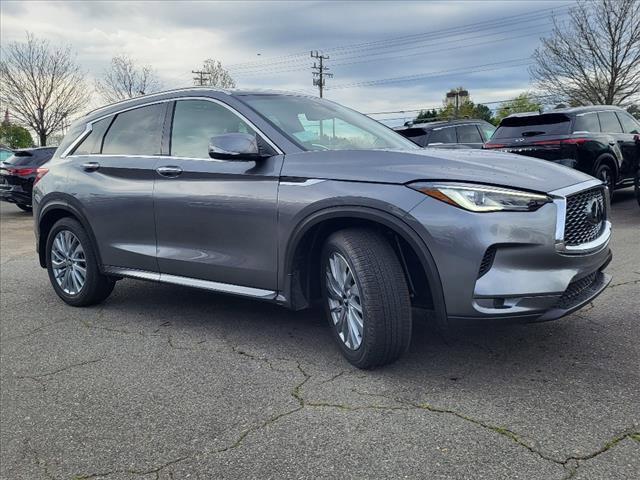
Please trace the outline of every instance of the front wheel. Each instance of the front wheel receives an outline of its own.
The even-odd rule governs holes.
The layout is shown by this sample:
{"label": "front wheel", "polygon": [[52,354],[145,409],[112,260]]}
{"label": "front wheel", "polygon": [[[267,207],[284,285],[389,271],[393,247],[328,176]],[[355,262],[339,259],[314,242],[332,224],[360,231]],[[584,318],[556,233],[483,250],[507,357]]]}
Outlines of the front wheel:
{"label": "front wheel", "polygon": [[50,281],[57,295],[68,304],[74,306],[86,306],[99,303],[108,297],[114,288],[115,282],[112,278],[101,274],[98,265],[96,253],[87,233],[79,222],[71,218],[63,218],[54,224],[47,237],[46,254],[46,263]]}
{"label": "front wheel", "polygon": [[402,267],[394,250],[384,237],[373,230],[355,228],[338,231],[330,236],[324,246],[321,259],[323,296],[327,315],[332,333],[342,353],[350,363],[359,368],[374,368],[396,361],[407,349],[410,342],[412,326],[410,294]]}

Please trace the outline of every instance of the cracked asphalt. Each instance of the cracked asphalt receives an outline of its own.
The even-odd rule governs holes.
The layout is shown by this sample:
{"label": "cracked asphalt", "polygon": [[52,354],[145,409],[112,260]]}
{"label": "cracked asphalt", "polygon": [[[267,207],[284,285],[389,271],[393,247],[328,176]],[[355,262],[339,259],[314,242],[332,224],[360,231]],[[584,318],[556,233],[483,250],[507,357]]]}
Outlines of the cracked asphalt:
{"label": "cracked asphalt", "polygon": [[396,364],[374,371],[357,371],[338,355],[320,311],[290,312],[276,306],[185,288],[126,280],[119,282],[112,296],[101,306],[83,309],[68,307],[57,298],[35,256],[31,216],[6,203],[0,207],[0,478],[5,479],[145,479],[392,478],[467,479],[638,479],[640,458],[640,210],[629,189],[619,192],[613,206],[613,284],[591,305],[560,321],[531,325],[469,324],[443,334],[418,314],[410,352]]}

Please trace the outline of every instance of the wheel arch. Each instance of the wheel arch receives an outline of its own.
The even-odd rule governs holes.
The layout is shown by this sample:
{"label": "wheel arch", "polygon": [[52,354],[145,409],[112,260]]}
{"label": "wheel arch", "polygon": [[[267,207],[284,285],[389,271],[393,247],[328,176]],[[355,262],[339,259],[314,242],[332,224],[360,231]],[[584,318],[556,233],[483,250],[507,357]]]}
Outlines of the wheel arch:
{"label": "wheel arch", "polygon": [[285,251],[283,266],[284,270],[282,291],[288,305],[294,309],[307,308],[317,297],[319,276],[320,249],[330,234],[340,229],[358,226],[376,229],[388,237],[402,264],[411,290],[414,304],[433,310],[439,319],[446,320],[446,310],[440,277],[434,260],[428,248],[415,230],[401,218],[387,212],[372,207],[338,206],[325,208],[310,214],[298,223],[290,236]]}

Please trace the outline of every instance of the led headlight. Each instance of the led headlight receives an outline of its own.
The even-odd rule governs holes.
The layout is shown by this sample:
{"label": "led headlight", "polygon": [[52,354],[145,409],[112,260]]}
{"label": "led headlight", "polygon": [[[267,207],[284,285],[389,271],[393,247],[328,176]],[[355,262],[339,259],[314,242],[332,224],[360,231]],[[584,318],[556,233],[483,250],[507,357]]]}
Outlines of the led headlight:
{"label": "led headlight", "polygon": [[440,182],[418,182],[407,185],[413,189],[419,191],[433,198],[463,209],[475,212],[520,211],[533,211],[552,201],[549,197],[545,195],[498,187],[475,184]]}

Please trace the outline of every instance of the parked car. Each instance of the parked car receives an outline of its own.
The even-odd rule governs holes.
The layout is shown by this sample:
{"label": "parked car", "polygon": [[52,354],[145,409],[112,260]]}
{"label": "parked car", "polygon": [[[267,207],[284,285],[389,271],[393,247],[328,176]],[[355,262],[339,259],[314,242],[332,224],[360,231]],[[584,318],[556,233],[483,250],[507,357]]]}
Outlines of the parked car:
{"label": "parked car", "polygon": [[405,126],[394,128],[395,131],[407,138],[421,147],[444,148],[482,148],[483,144],[490,139],[496,127],[486,121],[477,119],[466,119],[462,120],[440,121],[421,123],[408,122]]}
{"label": "parked car", "polygon": [[14,151],[13,150],[9,148],[4,146],[0,146],[0,162],[2,162],[9,158],[9,157],[13,155]]}
{"label": "parked car", "polygon": [[55,147],[43,147],[41,148],[22,149],[14,152],[12,156],[0,163],[0,200],[16,204],[21,209],[25,211],[31,211],[32,199],[32,192],[34,181],[39,177],[38,168],[51,159],[56,149]]}
{"label": "parked car", "polygon": [[611,279],[603,270],[611,260],[607,194],[602,182],[565,166],[504,153],[478,150],[425,150],[367,116],[325,100],[299,95],[190,88],[148,95],[101,108],[76,121],[34,187],[34,215],[37,251],[58,296],[73,307],[99,303],[109,296],[117,279],[128,277],[188,286],[265,300],[297,310],[323,304],[333,335],[342,353],[355,367],[368,368],[386,364],[400,357],[410,343],[413,307],[431,310],[441,324],[458,319],[540,321],[557,319],[585,305],[602,292]]}
{"label": "parked car", "polygon": [[580,170],[604,181],[613,195],[614,189],[632,185],[635,171],[633,167],[638,160],[637,137],[640,133],[640,123],[621,108],[610,106],[590,106],[555,110],[547,113],[516,114],[511,115],[502,120],[490,141],[486,143],[484,148],[500,150],[552,161]]}

